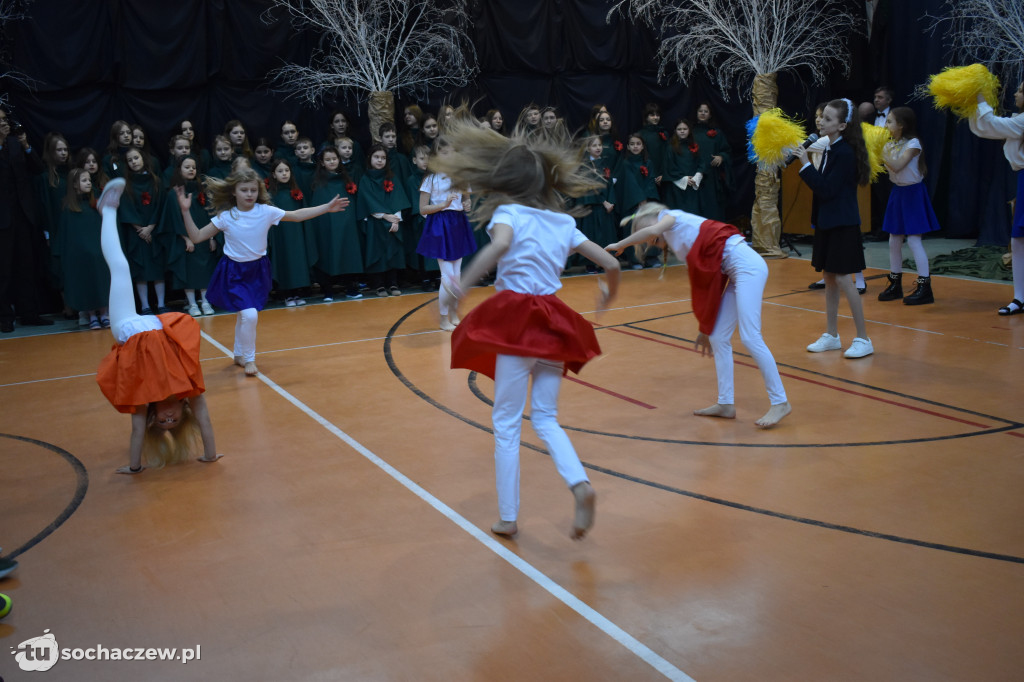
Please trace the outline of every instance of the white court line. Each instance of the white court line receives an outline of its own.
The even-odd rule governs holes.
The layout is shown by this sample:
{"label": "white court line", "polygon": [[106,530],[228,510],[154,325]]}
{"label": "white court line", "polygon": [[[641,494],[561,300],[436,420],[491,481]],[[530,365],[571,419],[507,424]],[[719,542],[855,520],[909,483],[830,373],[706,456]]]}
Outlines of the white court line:
{"label": "white court line", "polygon": [[[529,563],[486,534],[461,515],[334,425],[263,374],[259,373],[257,377],[270,388],[375,465],[501,558],[585,619],[669,679],[684,682],[695,682],[692,678],[666,660],[555,582]],[[205,332],[201,332],[203,337],[229,357],[233,356],[232,352]]]}

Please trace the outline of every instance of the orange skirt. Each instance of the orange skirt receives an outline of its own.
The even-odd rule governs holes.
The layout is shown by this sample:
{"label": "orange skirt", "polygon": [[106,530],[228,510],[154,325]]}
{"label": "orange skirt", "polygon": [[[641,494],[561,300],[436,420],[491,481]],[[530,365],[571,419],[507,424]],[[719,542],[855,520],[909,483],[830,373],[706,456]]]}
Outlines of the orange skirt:
{"label": "orange skirt", "polygon": [[199,359],[200,327],[192,317],[179,313],[159,314],[163,329],[143,332],[133,335],[122,345],[115,345],[101,362],[97,372],[97,381],[105,397],[121,413],[134,413],[138,405],[145,405],[172,397],[180,399],[196,396],[206,391]]}
{"label": "orange skirt", "polygon": [[494,379],[496,356],[500,354],[537,358],[564,363],[565,369],[577,373],[591,359],[600,354],[600,347],[591,324],[554,295],[535,296],[505,290],[491,297],[471,311],[452,333],[452,356],[451,367],[470,369]]}

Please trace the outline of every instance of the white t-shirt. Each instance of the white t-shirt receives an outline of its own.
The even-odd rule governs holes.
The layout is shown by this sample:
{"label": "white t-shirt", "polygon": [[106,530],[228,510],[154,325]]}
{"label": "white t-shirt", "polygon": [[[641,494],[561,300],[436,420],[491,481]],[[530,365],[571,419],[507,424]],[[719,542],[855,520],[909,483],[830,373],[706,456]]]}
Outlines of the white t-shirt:
{"label": "white t-shirt", "polygon": [[[889,172],[890,180],[894,185],[905,186],[921,183],[924,177],[919,168],[919,162],[920,154],[914,156],[906,166],[898,172]],[[904,154],[907,149],[915,149],[922,150],[919,138],[913,138],[904,142],[897,142],[893,141],[886,143],[883,152],[883,157],[890,162],[895,161]]]}
{"label": "white t-shirt", "polygon": [[243,212],[235,208],[225,211],[210,220],[225,236],[224,254],[236,262],[250,262],[265,256],[267,251],[267,236],[271,226],[278,224],[286,212],[275,206],[257,203],[251,210]]}
{"label": "white t-shirt", "polygon": [[[453,192],[450,178],[443,174],[430,174],[425,177],[420,188],[420,192],[426,192],[430,194],[430,204],[434,205],[438,204],[442,204],[447,201],[449,195]],[[458,189],[454,190],[456,197],[448,208],[443,210],[463,211],[462,198],[462,193]]]}
{"label": "white t-shirt", "polygon": [[495,287],[497,291],[509,290],[519,293],[535,295],[551,295],[561,288],[560,276],[571,251],[587,240],[586,236],[576,228],[575,220],[567,214],[512,204],[501,205],[495,212],[487,228],[488,234],[496,223],[506,224],[512,227],[513,233],[510,248],[498,261]]}
{"label": "white t-shirt", "polygon": [[[663,233],[663,238],[679,260],[685,261],[688,252],[695,242],[699,234],[701,225],[708,220],[704,217],[679,210],[668,210],[659,212],[658,221],[667,215],[672,216],[675,222],[673,226]],[[723,272],[730,251],[735,245],[745,241],[743,234],[737,234],[729,237],[723,250]]]}

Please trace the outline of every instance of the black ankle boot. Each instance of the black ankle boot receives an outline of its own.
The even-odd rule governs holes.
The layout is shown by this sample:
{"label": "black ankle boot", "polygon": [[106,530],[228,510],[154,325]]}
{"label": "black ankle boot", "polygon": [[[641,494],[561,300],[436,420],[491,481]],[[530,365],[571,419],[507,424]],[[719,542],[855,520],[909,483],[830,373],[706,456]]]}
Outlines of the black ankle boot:
{"label": "black ankle boot", "polygon": [[916,281],[916,290],[902,301],[906,305],[917,305],[934,303],[934,299],[931,287],[930,277],[918,277]]}
{"label": "black ankle boot", "polygon": [[886,289],[878,295],[878,301],[889,301],[903,298],[902,281],[902,273],[889,273],[888,278],[889,283]]}

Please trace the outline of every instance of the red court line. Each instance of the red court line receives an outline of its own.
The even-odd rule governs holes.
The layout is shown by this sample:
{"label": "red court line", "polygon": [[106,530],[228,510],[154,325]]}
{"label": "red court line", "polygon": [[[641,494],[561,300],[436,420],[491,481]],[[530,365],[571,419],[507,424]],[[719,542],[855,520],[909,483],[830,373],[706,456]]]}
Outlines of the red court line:
{"label": "red court line", "polygon": [[656,407],[638,400],[634,399],[628,397],[610,390],[594,385],[571,376],[566,375],[565,378],[571,381],[623,400],[632,404],[643,407],[647,409],[656,409]]}
{"label": "red court line", "polygon": [[[877,401],[910,410],[984,429],[991,426],[966,420],[919,407],[905,404],[905,403],[840,387],[798,375],[780,372],[781,376],[813,384],[834,390]],[[662,344],[696,353],[695,349],[659,339],[648,337],[643,335],[625,331],[618,328],[608,328],[609,331],[613,331],[644,340]],[[756,364],[736,360],[734,364],[757,369]]]}

